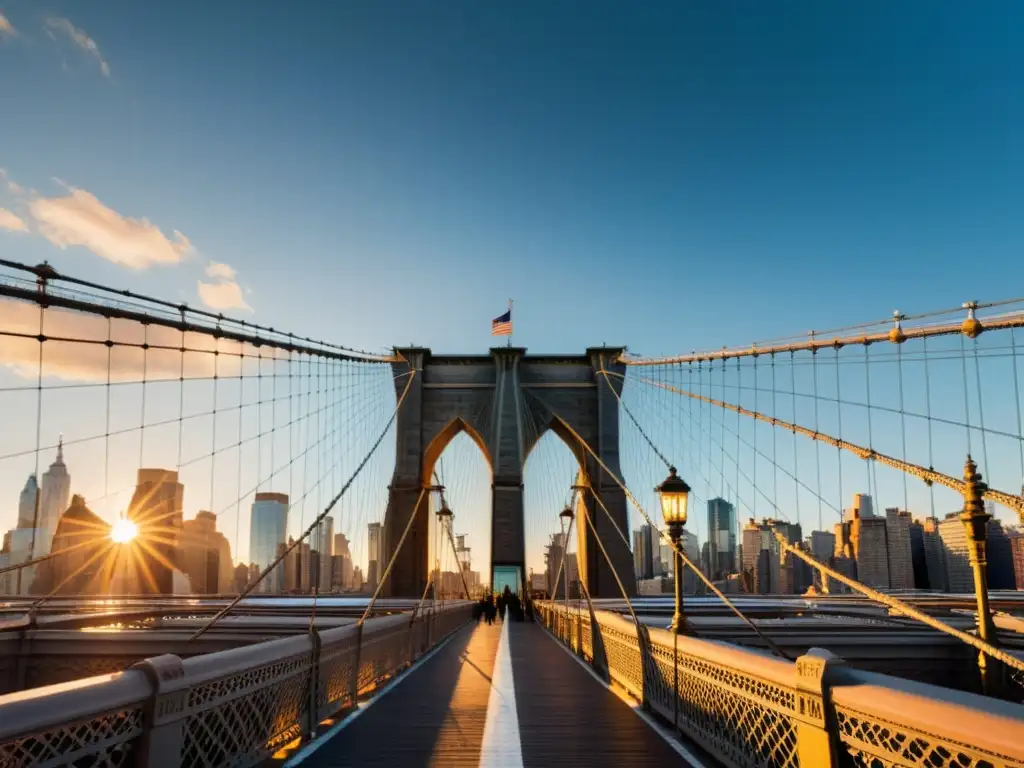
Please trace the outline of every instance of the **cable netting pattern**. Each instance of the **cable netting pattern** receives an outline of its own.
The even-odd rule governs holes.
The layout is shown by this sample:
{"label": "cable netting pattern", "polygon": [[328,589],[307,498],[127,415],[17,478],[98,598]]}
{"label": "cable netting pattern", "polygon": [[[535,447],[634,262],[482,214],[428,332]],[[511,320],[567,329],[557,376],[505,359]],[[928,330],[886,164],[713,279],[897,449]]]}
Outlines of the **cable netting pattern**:
{"label": "cable netting pattern", "polygon": [[252,765],[270,755],[281,745],[299,735],[304,716],[308,710],[311,676],[309,655],[303,655],[205,684],[190,691],[188,707],[192,712],[185,720],[183,737],[184,747],[181,764],[187,766],[235,766]]}
{"label": "cable netting pattern", "polygon": [[28,765],[44,767],[73,764],[77,766],[126,766],[130,764],[135,740],[142,734],[143,717],[141,707],[115,711],[0,744],[0,766],[19,766]]}
{"label": "cable netting pattern", "polygon": [[1021,763],[1011,758],[900,725],[836,705],[835,709],[842,748],[853,760],[855,764],[864,768],[1002,768],[1020,768]]}

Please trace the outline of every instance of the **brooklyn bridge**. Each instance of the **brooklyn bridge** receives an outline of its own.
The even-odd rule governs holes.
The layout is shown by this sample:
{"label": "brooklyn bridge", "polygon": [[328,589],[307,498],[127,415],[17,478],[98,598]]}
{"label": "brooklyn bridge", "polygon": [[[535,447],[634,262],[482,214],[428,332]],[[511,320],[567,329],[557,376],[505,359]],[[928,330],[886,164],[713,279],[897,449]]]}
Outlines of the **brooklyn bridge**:
{"label": "brooklyn bridge", "polygon": [[[20,495],[18,525],[5,535],[0,574],[0,765],[452,765],[1001,766],[1024,765],[1024,555],[1023,440],[1016,333],[1024,323],[1021,301],[976,302],[721,349],[649,359],[607,344],[563,355],[506,345],[462,355],[405,345],[385,354],[365,352],[61,274],[49,266],[3,261],[0,286],[5,426],[0,458],[7,496]],[[472,522],[490,541],[461,532]]]}

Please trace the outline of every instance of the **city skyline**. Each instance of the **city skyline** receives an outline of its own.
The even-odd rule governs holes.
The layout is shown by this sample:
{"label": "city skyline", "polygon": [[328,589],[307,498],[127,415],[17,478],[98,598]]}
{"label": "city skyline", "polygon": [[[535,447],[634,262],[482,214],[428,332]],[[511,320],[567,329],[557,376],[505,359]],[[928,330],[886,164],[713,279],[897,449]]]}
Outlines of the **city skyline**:
{"label": "city skyline", "polygon": [[[59,272],[378,352],[414,341],[440,352],[487,350],[491,320],[515,297],[515,342],[535,351],[578,351],[607,341],[646,355],[749,344],[757,340],[949,307],[974,298],[999,298],[1024,275],[1021,232],[1003,212],[1024,195],[1023,106],[1008,98],[1019,51],[1007,34],[1019,9],[979,10],[971,26],[952,24],[942,8],[913,15],[886,6],[802,9],[799,25],[763,6],[737,22],[713,7],[643,8],[624,21],[600,8],[584,21],[563,9],[466,9],[454,19],[438,9],[418,8],[386,44],[368,44],[392,24],[381,8],[330,8],[321,29],[309,29],[295,13],[272,20],[236,4],[193,8],[208,23],[187,27],[172,41],[154,31],[178,23],[180,12],[113,1],[101,10],[56,3],[6,7],[0,54],[15,108],[0,127],[0,247],[16,262],[52,264]],[[296,536],[329,502],[313,461],[264,482],[292,445],[285,431],[251,451],[258,423],[291,421],[291,410],[235,407],[258,398],[251,360],[237,392],[231,358],[174,354],[178,334],[112,324],[114,336],[154,349],[43,346],[43,414],[37,429],[38,311],[4,300],[2,317],[14,335],[0,338],[0,404],[9,436],[0,470],[0,530],[17,526],[17,500],[30,473],[42,474],[62,432],[80,492],[93,512],[110,524],[127,508],[141,466],[175,469],[186,487],[184,519],[211,510],[239,558],[249,545],[249,490],[286,492],[296,501],[287,534]],[[826,530],[854,486],[918,515],[931,511],[930,490],[851,457],[822,459],[820,490],[837,512],[828,509],[744,446],[728,447],[750,480],[734,473],[707,416],[705,448],[677,435],[652,435],[694,488],[695,504],[720,496],[734,504],[737,517],[784,517]],[[974,449],[987,481],[1011,492],[1022,484],[1016,445],[978,446],[981,392],[990,428],[1014,422],[1010,368],[982,335],[983,374],[966,381],[940,340],[933,347],[931,406],[945,418],[975,423]],[[556,436],[526,459],[528,561],[537,567],[574,472],[574,457]],[[905,381],[896,381],[891,353],[872,348],[870,392],[859,369],[841,376],[824,351],[814,381],[827,395],[899,410],[898,390],[920,411],[925,377],[908,351]],[[453,504],[481,562],[490,559],[489,468],[472,441],[460,441],[444,459],[473,475]],[[359,487],[332,517],[351,538],[354,559],[367,563],[366,522],[382,515],[393,452],[387,439]],[[822,408],[820,428],[901,454],[898,423]],[[369,416],[350,408],[343,416],[371,438],[321,458],[340,465],[330,490],[338,490],[388,416],[386,399]],[[649,514],[660,467],[651,450],[626,443],[622,472]],[[969,440],[932,419],[936,467],[958,477]],[[107,322],[48,310],[45,332],[105,339]],[[244,21],[245,39],[228,56],[210,30]],[[908,454],[929,466],[922,420],[908,424]],[[317,372],[302,364],[297,409],[307,414]],[[752,408],[750,378],[737,382],[730,367],[726,391]],[[313,445],[329,427],[313,419],[294,441]],[[764,453],[773,440],[761,424],[742,433]],[[386,366],[379,366],[366,390],[393,389]],[[270,66],[259,52],[279,44],[289,67]],[[936,515],[957,507],[951,493],[936,489]],[[579,44],[568,57],[556,29],[573,29]],[[810,390],[809,366],[793,367],[796,389]],[[800,476],[809,477],[815,451],[800,448]],[[792,408],[803,425],[818,419],[803,400]],[[188,115],[169,106],[165,93],[183,94]],[[624,398],[641,411],[643,395],[627,387]],[[281,374],[289,364],[279,359],[259,365]],[[189,419],[183,430],[174,420],[181,402]],[[311,50],[323,53],[316,67],[302,65]],[[193,53],[174,65],[176,43]],[[179,362],[189,378],[179,401]],[[256,76],[264,86],[256,97],[246,84]],[[706,541],[705,521],[690,525]],[[541,455],[558,469],[536,468]],[[457,284],[460,301],[444,300]]]}

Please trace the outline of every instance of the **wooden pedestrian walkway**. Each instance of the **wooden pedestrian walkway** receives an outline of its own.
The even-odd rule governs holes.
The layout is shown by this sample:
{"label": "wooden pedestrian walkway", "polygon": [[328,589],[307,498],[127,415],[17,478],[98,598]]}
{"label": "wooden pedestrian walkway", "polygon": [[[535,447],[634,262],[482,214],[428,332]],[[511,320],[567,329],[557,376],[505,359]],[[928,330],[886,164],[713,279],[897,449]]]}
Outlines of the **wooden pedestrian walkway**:
{"label": "wooden pedestrian walkway", "polygon": [[611,766],[637,768],[691,765],[627,705],[561,648],[538,624],[497,621],[492,627],[483,623],[460,630],[445,646],[344,728],[317,741],[292,761],[307,768],[332,766],[447,767],[570,768],[574,766]]}

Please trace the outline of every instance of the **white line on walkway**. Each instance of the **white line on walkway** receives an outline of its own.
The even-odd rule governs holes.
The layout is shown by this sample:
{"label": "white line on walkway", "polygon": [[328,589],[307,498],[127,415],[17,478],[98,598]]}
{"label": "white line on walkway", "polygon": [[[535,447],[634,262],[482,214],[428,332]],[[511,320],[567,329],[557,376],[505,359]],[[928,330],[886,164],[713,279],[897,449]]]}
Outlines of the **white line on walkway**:
{"label": "white line on walkway", "polygon": [[508,639],[510,618],[506,609],[498,648],[494,664],[479,765],[482,768],[522,768],[523,761],[513,678],[513,671]]}
{"label": "white line on walkway", "polygon": [[377,693],[367,701],[357,704],[356,708],[347,716],[315,739],[286,761],[281,768],[291,768],[301,763],[359,717],[363,713],[402,682],[413,672],[421,667],[450,642],[462,630],[456,630],[413,664],[389,682]]}
{"label": "white line on walkway", "polygon": [[679,755],[695,768],[708,768],[708,764],[700,760],[677,739],[674,731],[670,730],[643,710],[641,706],[634,700],[621,693],[600,677],[594,669],[564,645],[553,635],[544,628],[545,634],[560,648],[579,664],[603,687],[618,697],[625,705],[629,707],[650,727]]}

